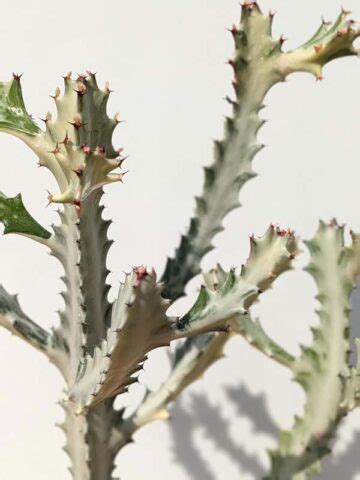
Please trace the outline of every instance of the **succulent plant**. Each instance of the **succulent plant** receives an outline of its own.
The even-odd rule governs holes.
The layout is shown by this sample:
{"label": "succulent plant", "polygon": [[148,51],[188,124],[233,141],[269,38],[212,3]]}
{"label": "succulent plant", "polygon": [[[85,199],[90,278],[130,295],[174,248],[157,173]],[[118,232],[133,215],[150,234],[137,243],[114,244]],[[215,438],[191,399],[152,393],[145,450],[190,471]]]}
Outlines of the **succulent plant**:
{"label": "succulent plant", "polygon": [[[223,219],[232,210],[240,206],[238,198],[242,186],[253,177],[252,159],[264,147],[257,142],[257,133],[264,122],[259,113],[269,90],[295,72],[308,72],[320,81],[324,65],[336,59],[358,54],[353,44],[360,34],[344,10],[332,24],[323,23],[309,41],[291,51],[283,51],[283,37],[275,40],[271,34],[273,14],[264,15],[255,1],[243,3],[240,24],[230,29],[235,45],[235,52],[229,63],[234,71],[234,98],[227,98],[232,107],[232,116],[226,118],[224,138],[214,144],[214,163],[206,167],[203,191],[196,199],[195,213],[173,257],[168,261],[160,283],[154,270],[141,265],[126,274],[114,303],[109,303],[106,258],[112,242],[106,235],[111,222],[102,218],[103,206],[101,202],[104,186],[122,181],[126,172],[122,169],[126,156],[112,145],[112,135],[119,122],[118,114],[112,119],[106,114],[110,87],[99,88],[94,73],[88,72],[73,79],[70,73],[65,76],[63,93],[57,88],[53,97],[57,111],[56,119],[46,113],[42,130],[28,113],[23,99],[19,76],[15,75],[10,82],[0,84],[0,130],[21,139],[36,154],[40,166],[49,169],[57,181],[59,192],[49,193],[48,202],[59,205],[59,222],[48,230],[39,224],[25,208],[20,194],[12,198],[0,193],[0,220],[4,225],[4,232],[24,235],[48,248],[63,266],[64,308],[59,312],[60,322],[49,333],[23,313],[16,297],[0,287],[0,324],[44,354],[63,375],[67,394],[60,400],[66,416],[61,426],[66,436],[66,449],[71,461],[71,473],[74,480],[111,480],[117,454],[128,443],[139,428],[155,420],[168,418],[170,404],[217,360],[222,357],[225,344],[232,335],[241,335],[253,346],[291,371],[305,391],[306,399],[302,418],[296,418],[292,429],[281,433],[278,447],[272,451],[269,479],[304,479],[319,471],[321,458],[328,453],[331,440],[342,418],[359,404],[359,366],[351,366],[349,359],[349,297],[360,272],[360,243],[358,235],[352,234],[352,245],[344,245],[344,228],[335,221],[320,224],[314,239],[307,243],[312,258],[308,270],[318,286],[320,324],[313,331],[312,345],[303,348],[300,357],[296,358],[270,338],[258,320],[251,318],[251,307],[282,273],[289,270],[299,251],[297,238],[292,231],[271,224],[262,237],[250,237],[250,255],[239,270],[226,271],[219,265],[203,275],[203,285],[191,308],[179,317],[168,315],[169,304],[184,295],[186,283],[200,272],[201,259],[213,248],[212,240],[223,228]],[[130,416],[114,407],[115,397],[125,394],[137,379],[149,352],[156,348],[169,346],[173,341],[175,346],[170,373],[158,390],[146,392],[142,401]]]}

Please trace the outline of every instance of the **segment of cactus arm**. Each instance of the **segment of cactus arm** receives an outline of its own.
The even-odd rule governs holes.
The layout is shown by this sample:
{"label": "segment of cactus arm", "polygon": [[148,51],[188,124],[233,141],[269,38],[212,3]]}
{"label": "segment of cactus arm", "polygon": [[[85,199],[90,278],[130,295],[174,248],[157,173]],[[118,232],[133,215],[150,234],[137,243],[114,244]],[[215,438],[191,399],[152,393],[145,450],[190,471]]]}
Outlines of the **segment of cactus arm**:
{"label": "segment of cactus arm", "polygon": [[0,285],[0,325],[16,336],[27,342],[35,348],[47,356],[51,362],[61,370],[64,368],[65,356],[65,350],[64,346],[59,339],[51,334],[28,317],[23,311],[18,302],[17,296],[11,295]]}
{"label": "segment of cactus arm", "polygon": [[[308,42],[291,52],[282,53],[283,37],[275,41],[271,36],[272,13],[265,17],[255,2],[245,2],[239,27],[233,26],[231,30],[235,43],[235,56],[228,62],[234,70],[235,101],[229,99],[233,112],[232,117],[227,119],[225,125],[225,139],[215,142],[215,160],[212,166],[205,168],[205,180],[202,194],[196,200],[196,210],[186,234],[182,236],[174,257],[168,260],[162,279],[166,284],[165,295],[174,300],[184,295],[186,283],[199,272],[201,259],[212,247],[212,239],[222,228],[223,219],[229,211],[238,206],[238,193],[244,183],[255,176],[251,166],[252,159],[261,148],[256,138],[258,131],[264,123],[258,114],[262,107],[265,95],[272,86],[285,79],[288,74],[298,71],[306,71],[321,79],[323,66],[333,59],[358,53],[352,44],[359,34],[347,19],[347,14],[343,11],[331,26],[324,22]],[[254,332],[254,323],[248,323],[242,334],[255,342],[261,338],[263,351],[269,351],[267,345],[272,344],[272,356],[276,357],[276,350],[280,355],[278,360],[292,363],[292,358],[287,353],[277,349],[272,339],[263,337],[261,327],[257,324]],[[189,350],[194,339],[190,338],[186,340]],[[243,317],[243,326],[249,317]]]}
{"label": "segment of cactus arm", "polygon": [[[231,332],[208,333],[191,337],[192,342],[186,341],[175,350],[171,372],[161,386],[155,391],[147,393],[139,406],[131,416],[114,425],[111,442],[116,452],[130,441],[133,434],[144,425],[155,420],[169,418],[168,406],[171,402],[175,401],[182,391],[202,376],[211,365],[222,357],[225,344],[235,333],[243,335],[246,340],[264,353],[287,367],[291,366],[294,358],[268,337],[258,322],[251,320],[250,314],[234,316],[231,325]],[[247,278],[258,282],[264,289],[269,288],[271,282],[276,276],[290,267],[290,262],[296,251],[295,241],[291,234],[271,226],[265,235],[257,239],[251,236],[251,253],[247,265],[243,267],[242,275],[248,274]],[[210,291],[219,292],[227,282],[230,274],[218,266],[204,275],[205,287]],[[264,275],[268,269],[271,275]],[[263,275],[265,280],[259,280]],[[264,273],[259,274],[262,268]],[[279,260],[283,255],[283,261]]]}
{"label": "segment of cactus arm", "polygon": [[12,80],[6,83],[2,82],[0,84],[0,129],[20,132],[27,135],[32,136],[39,133],[39,128],[27,112],[23,99],[20,83],[20,75],[14,75]]}
{"label": "segment of cactus arm", "polygon": [[157,347],[169,344],[172,340],[211,331],[221,331],[236,328],[238,316],[245,313],[261,292],[270,287],[276,276],[289,269],[297,250],[296,242],[293,234],[271,226],[261,239],[252,239],[249,259],[239,275],[232,270],[226,274],[226,279],[219,288],[213,289],[202,287],[198,299],[188,313],[179,319],[168,318],[165,313],[170,303],[161,297],[162,289],[156,282],[156,277],[153,272],[149,274],[144,267],[139,267],[126,277],[125,283],[120,290],[119,297],[113,309],[111,325],[108,330],[107,337],[95,350],[93,356],[87,355],[83,366],[75,383],[70,391],[69,398],[81,412],[85,408],[97,404],[123,391],[135,380],[132,376],[140,368],[148,352]]}
{"label": "segment of cactus arm", "polygon": [[14,197],[7,197],[0,191],[0,222],[4,224],[4,233],[16,233],[29,236],[35,240],[42,242],[50,238],[51,234],[44,228],[29,214],[24,205],[20,194]]}
{"label": "segment of cactus arm", "polygon": [[349,366],[349,298],[359,272],[358,263],[355,252],[358,247],[354,241],[351,247],[344,247],[343,227],[338,226],[334,220],[329,226],[321,222],[315,238],[307,244],[311,253],[311,262],[307,269],[314,279],[318,288],[319,311],[320,323],[313,331],[313,341],[311,346],[302,348],[302,354],[293,364],[294,379],[303,387],[306,397],[303,416],[296,418],[292,430],[281,432],[278,449],[271,452],[272,464],[271,472],[268,478],[280,480],[289,478],[304,479],[319,469],[319,460],[329,452],[329,444],[340,421],[349,409],[349,395],[347,381],[350,375]]}
{"label": "segment of cactus arm", "polygon": [[125,445],[131,441],[134,433],[140,428],[153,421],[169,419],[170,415],[168,408],[169,404],[175,401],[184,389],[194,382],[202,377],[206,370],[218,360],[224,356],[223,350],[228,340],[232,337],[231,333],[220,332],[215,334],[206,334],[195,336],[189,350],[187,348],[188,344],[184,342],[183,347],[188,350],[181,352],[181,356],[173,358],[172,369],[168,376],[159,388],[155,391],[147,391],[142,401],[136,410],[130,417],[114,422],[112,431],[110,445],[115,454]]}
{"label": "segment of cactus arm", "polygon": [[202,193],[196,200],[195,216],[191,220],[187,233],[181,237],[181,241],[174,258],[168,260],[162,279],[165,284],[165,296],[173,300],[182,296],[187,282],[200,272],[200,263],[203,256],[213,248],[212,241],[215,235],[223,229],[222,222],[227,213],[240,205],[238,201],[239,191],[245,183],[256,175],[252,169],[252,160],[262,147],[257,140],[257,132],[264,122],[259,116],[266,93],[276,84],[283,81],[288,74],[300,71],[308,72],[321,79],[323,66],[336,58],[357,54],[352,42],[359,36],[359,32],[353,28],[352,22],[347,20],[346,13],[342,12],[336,21],[330,26],[324,23],[313,37],[301,47],[286,53],[282,52],[283,37],[276,41],[271,35],[272,15],[266,16],[262,14],[256,2],[245,2],[242,8],[240,27],[234,26],[231,31],[235,42],[235,55],[229,62],[234,71],[234,79],[235,101],[230,100],[233,111],[232,116],[226,119],[224,140],[215,142],[215,159],[213,164],[205,169],[205,179]]}
{"label": "segment of cactus arm", "polygon": [[[69,351],[61,367],[61,371],[67,382],[73,384],[84,353],[93,351],[94,347],[106,334],[111,306],[107,298],[109,288],[105,281],[108,273],[106,265],[107,252],[111,244],[107,237],[107,231],[111,222],[102,219],[101,214],[103,208],[100,204],[103,185],[121,180],[123,173],[112,173],[124,161],[120,150],[115,150],[111,143],[112,134],[119,121],[118,114],[111,120],[105,111],[110,92],[108,85],[102,90],[96,84],[95,75],[89,73],[74,80],[69,73],[65,78],[65,90],[63,94],[57,88],[53,97],[57,108],[57,117],[53,119],[51,113],[45,114],[45,132],[39,129],[32,135],[19,130],[13,125],[0,129],[21,139],[35,152],[39,159],[39,166],[47,168],[54,174],[61,192],[49,195],[49,201],[64,204],[59,211],[61,223],[53,227],[55,233],[48,239],[41,239],[51,250],[52,255],[59,259],[64,268],[63,282],[66,288],[62,295],[65,305],[59,313],[61,324],[51,334],[51,341],[61,345]],[[109,420],[115,412],[110,401],[100,409],[93,409],[94,416],[88,418],[89,429],[86,434],[67,408],[67,419],[63,426],[70,442],[77,437],[81,446],[67,445],[66,450],[71,458],[73,471],[82,472],[81,479],[89,473],[89,465],[86,459],[90,448],[92,461],[97,462],[97,457],[103,450],[101,441],[108,436]],[[17,78],[17,87],[21,93],[20,82]],[[85,454],[78,457],[79,448]],[[78,433],[79,427],[83,432],[82,436]],[[2,98],[3,103],[9,100]]]}

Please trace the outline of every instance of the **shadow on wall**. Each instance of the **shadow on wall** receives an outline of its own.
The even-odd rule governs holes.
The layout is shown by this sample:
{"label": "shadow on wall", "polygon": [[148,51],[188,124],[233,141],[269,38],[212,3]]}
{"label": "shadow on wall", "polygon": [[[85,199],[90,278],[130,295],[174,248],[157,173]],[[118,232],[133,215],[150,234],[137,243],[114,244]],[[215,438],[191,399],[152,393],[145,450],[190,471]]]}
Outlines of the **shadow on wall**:
{"label": "shadow on wall", "polygon": [[[241,474],[248,474],[255,480],[261,480],[267,472],[259,461],[256,455],[252,455],[235,445],[230,433],[230,423],[221,415],[221,409],[211,404],[205,395],[197,394],[191,397],[190,408],[185,410],[181,401],[173,408],[172,420],[170,428],[173,439],[173,450],[174,458],[189,475],[190,479],[197,479],[218,480],[216,474],[212,471],[206,456],[196,447],[194,439],[196,432],[201,430],[220,452],[225,453],[228,457],[239,470],[239,479]],[[227,388],[227,400],[235,405],[239,416],[245,417],[251,421],[254,434],[268,435],[273,438],[277,437],[278,428],[268,413],[264,395],[252,395],[245,386]],[[355,475],[360,473],[359,449],[360,439],[360,429],[354,433],[348,449],[341,455],[327,457],[323,464],[323,474],[315,478],[330,480],[351,480],[355,479]]]}
{"label": "shadow on wall", "polygon": [[[188,473],[191,479],[198,479],[217,480],[216,475],[211,470],[206,457],[195,445],[195,433],[200,430],[205,433],[207,438],[212,441],[219,451],[225,453],[238,468],[240,474],[250,474],[254,480],[261,480],[266,472],[256,455],[252,455],[235,445],[230,433],[230,423],[222,414],[219,407],[210,403],[205,394],[192,395],[189,409],[185,409],[181,401],[173,407],[172,419],[170,426],[173,442],[174,457]],[[234,405],[238,416],[247,418],[252,424],[254,434],[266,435],[272,438],[277,439],[278,428],[270,416],[266,404],[265,395],[252,395],[245,386],[226,388],[227,401]],[[359,427],[355,431],[348,447],[345,452],[341,454],[328,456],[323,462],[323,473],[316,479],[337,480],[354,480],[360,472],[359,447],[360,443],[360,431]],[[360,337],[360,286],[354,292],[351,299],[352,312],[350,320],[352,337]],[[352,363],[356,360],[353,354]]]}

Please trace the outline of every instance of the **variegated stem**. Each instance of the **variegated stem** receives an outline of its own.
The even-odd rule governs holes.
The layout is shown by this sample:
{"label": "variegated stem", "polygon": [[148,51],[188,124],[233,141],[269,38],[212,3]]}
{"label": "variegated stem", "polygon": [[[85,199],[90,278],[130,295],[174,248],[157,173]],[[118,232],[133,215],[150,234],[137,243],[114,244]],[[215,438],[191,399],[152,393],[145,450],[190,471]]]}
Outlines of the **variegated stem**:
{"label": "variegated stem", "polygon": [[14,335],[29,343],[35,348],[47,356],[56,366],[60,367],[63,359],[58,355],[57,346],[53,344],[51,334],[28,317],[23,311],[20,306],[16,295],[11,295],[0,285],[0,325],[8,330]]}
{"label": "variegated stem", "polygon": [[156,420],[167,420],[170,416],[168,406],[177,399],[177,398],[186,387],[202,377],[208,367],[224,356],[223,351],[225,344],[231,337],[231,333],[220,333],[213,335],[208,334],[195,337],[190,350],[184,351],[179,359],[174,359],[173,367],[168,377],[163,383],[158,390],[152,392],[148,391],[143,400],[133,414],[129,417],[114,424],[111,440],[111,447],[116,453],[127,444],[132,441],[132,437],[138,429]]}
{"label": "variegated stem", "polygon": [[264,330],[258,319],[253,320],[249,314],[244,316],[238,317],[233,330],[243,336],[245,340],[262,353],[282,365],[291,369],[296,358],[288,352],[271,338]]}
{"label": "variegated stem", "polygon": [[[251,164],[253,158],[262,147],[257,141],[257,132],[264,122],[259,116],[266,93],[276,84],[285,80],[289,74],[299,71],[308,72],[321,81],[323,67],[332,60],[357,53],[352,43],[360,34],[347,18],[347,13],[343,11],[335,22],[330,25],[324,22],[308,42],[296,49],[286,53],[282,53],[283,36],[278,41],[272,38],[271,33],[273,14],[263,15],[257,3],[252,1],[247,1],[243,4],[240,26],[233,26],[231,30],[235,44],[235,55],[228,61],[234,70],[234,78],[235,100],[229,99],[233,112],[232,116],[226,120],[224,140],[215,142],[215,161],[211,166],[205,168],[205,179],[202,193],[196,200],[195,216],[191,219],[187,233],[183,235],[173,258],[168,259],[163,277],[166,286],[165,295],[174,300],[184,295],[187,282],[199,273],[202,257],[213,248],[212,238],[223,229],[222,222],[228,212],[239,206],[238,195],[244,183],[255,176]],[[293,362],[290,356],[281,354],[281,362]],[[187,341],[189,349],[194,339],[190,338]],[[271,338],[267,338],[266,343],[275,345]],[[260,325],[256,335],[262,334]],[[253,323],[251,329],[254,335]]]}
{"label": "variegated stem", "polygon": [[356,247],[354,242],[350,248],[344,246],[343,227],[339,227],[333,220],[328,226],[321,222],[315,238],[307,244],[311,253],[311,262],[307,269],[317,283],[320,308],[318,312],[320,319],[319,325],[313,329],[313,343],[308,347],[302,347],[302,354],[294,363],[292,367],[296,381],[303,387],[306,397],[302,418],[296,417],[292,430],[281,432],[278,449],[271,452],[272,464],[271,472],[268,478],[272,480],[305,479],[320,470],[320,459],[330,451],[330,443],[342,418],[349,411],[349,391],[347,383],[351,373],[349,363],[349,314],[350,310],[349,299],[357,278],[359,260],[354,254]]}

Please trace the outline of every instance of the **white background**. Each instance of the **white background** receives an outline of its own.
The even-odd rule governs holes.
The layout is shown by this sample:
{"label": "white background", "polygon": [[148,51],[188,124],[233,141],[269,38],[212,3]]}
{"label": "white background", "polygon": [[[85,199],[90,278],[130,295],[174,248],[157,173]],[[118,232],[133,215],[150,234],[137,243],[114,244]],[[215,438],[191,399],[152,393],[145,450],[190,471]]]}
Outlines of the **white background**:
{"label": "white background", "polygon": [[[117,242],[110,252],[111,283],[116,287],[123,271],[140,263],[152,265],[161,273],[167,255],[171,255],[194,207],[193,196],[201,190],[203,166],[212,160],[212,139],[222,135],[222,118],[228,111],[223,97],[231,92],[231,72],[224,62],[232,53],[232,40],[225,28],[238,20],[240,9],[236,0],[153,0],[89,2],[63,0],[59,2],[17,0],[2,7],[0,78],[8,81],[12,72],[24,72],[23,89],[29,111],[39,118],[54,106],[48,96],[61,81],[61,75],[70,70],[78,73],[87,69],[97,70],[100,83],[109,78],[113,90],[109,113],[119,110],[125,122],[115,134],[115,145],[124,146],[130,156],[125,184],[108,188],[106,215],[115,219],[110,234]],[[313,77],[298,74],[270,92],[263,115],[271,121],[261,130],[260,139],[269,146],[256,158],[254,167],[259,176],[247,184],[240,195],[244,207],[226,217],[226,231],[215,238],[216,249],[203,260],[204,269],[219,261],[226,267],[240,264],[247,258],[249,233],[262,234],[271,221],[293,228],[306,239],[313,235],[319,217],[327,220],[334,216],[360,231],[359,185],[360,171],[359,136],[360,62],[352,57],[327,66],[324,83],[316,83]],[[267,463],[266,449],[274,444],[274,424],[260,409],[263,395],[274,423],[289,428],[294,412],[301,413],[302,391],[291,380],[290,374],[248,347],[242,339],[235,339],[227,346],[227,356],[190,389],[174,409],[171,425],[159,422],[143,429],[136,437],[136,443],[126,448],[119,457],[116,473],[123,480],[135,480],[237,479],[261,478],[261,470]],[[53,425],[63,417],[57,402],[63,387],[61,378],[42,356],[4,331],[0,331],[0,480],[69,480],[67,457],[61,449],[64,442],[63,433]],[[47,328],[57,322],[56,309],[60,308],[61,268],[42,247],[18,236],[2,237],[0,249],[1,281],[11,293],[19,292],[23,310]],[[308,325],[316,323],[313,280],[300,270],[308,258],[305,251],[299,260],[297,270],[282,277],[256,308],[269,332],[295,354],[299,352],[298,343],[310,341]],[[20,142],[2,134],[0,189],[10,196],[22,191],[27,207],[45,227],[57,219],[52,207],[46,208],[46,189],[55,190],[55,184],[49,173],[36,168],[36,159]],[[320,18],[333,19],[340,10],[339,0],[298,1],[262,0],[262,8],[277,10],[274,35],[286,34],[288,49],[306,40],[319,25]],[[340,457],[327,465],[323,479],[356,478],[357,446],[350,447],[354,426],[360,429],[359,415],[350,415],[335,448]],[[167,372],[167,357],[161,352],[154,352],[141,378],[155,387]],[[122,401],[128,405],[142,394],[138,385]],[[346,6],[360,19],[360,7],[356,0],[347,0]],[[188,285],[189,298],[194,300],[199,279]],[[174,305],[174,311],[181,311],[189,299]]]}

